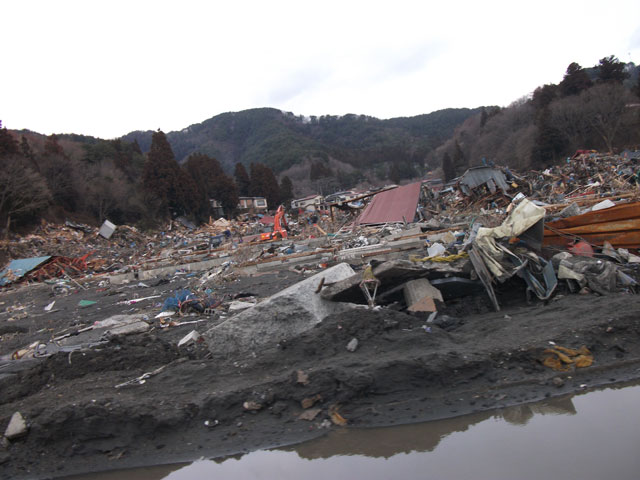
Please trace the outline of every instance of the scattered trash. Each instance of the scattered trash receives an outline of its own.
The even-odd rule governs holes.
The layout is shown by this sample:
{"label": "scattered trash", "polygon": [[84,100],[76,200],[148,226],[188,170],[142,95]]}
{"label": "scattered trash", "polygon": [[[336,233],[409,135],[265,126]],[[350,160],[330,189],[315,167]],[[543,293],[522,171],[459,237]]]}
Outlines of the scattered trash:
{"label": "scattered trash", "polygon": [[338,405],[332,405],[329,409],[329,416],[331,420],[334,424],[339,426],[343,426],[347,425],[348,421],[343,417],[342,417],[338,411],[339,407]]}
{"label": "scattered trash", "polygon": [[593,362],[593,357],[590,351],[584,345],[577,350],[555,345],[555,348],[549,349],[545,349],[543,353],[550,354],[543,358],[542,364],[557,371],[568,371],[572,365],[578,368],[585,368],[591,366]]}

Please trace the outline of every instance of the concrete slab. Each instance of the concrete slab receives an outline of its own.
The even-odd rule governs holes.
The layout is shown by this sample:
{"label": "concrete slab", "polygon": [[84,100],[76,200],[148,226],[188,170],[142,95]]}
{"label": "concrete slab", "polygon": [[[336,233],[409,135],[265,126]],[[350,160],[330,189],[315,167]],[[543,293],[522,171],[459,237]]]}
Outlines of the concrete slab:
{"label": "concrete slab", "polygon": [[12,416],[8,425],[5,431],[4,435],[7,439],[12,440],[19,438],[27,434],[28,428],[26,422],[22,416],[20,412],[15,412]]}
{"label": "concrete slab", "polygon": [[336,303],[325,300],[316,292],[321,282],[331,283],[353,276],[355,272],[347,263],[341,263],[308,278],[262,301],[255,306],[232,317],[203,334],[211,352],[215,355],[244,354],[259,353],[260,349],[268,345],[273,346],[284,343],[305,331],[313,327],[328,315],[345,311],[355,307],[347,303]]}

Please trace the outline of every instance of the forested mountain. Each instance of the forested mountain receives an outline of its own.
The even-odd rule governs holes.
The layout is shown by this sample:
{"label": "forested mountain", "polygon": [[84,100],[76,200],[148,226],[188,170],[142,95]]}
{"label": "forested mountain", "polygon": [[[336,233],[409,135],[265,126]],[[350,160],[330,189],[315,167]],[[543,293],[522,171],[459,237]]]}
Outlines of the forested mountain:
{"label": "forested mountain", "polygon": [[421,178],[434,169],[449,179],[484,161],[522,169],[541,169],[562,160],[579,148],[616,152],[626,148],[640,148],[640,68],[609,55],[589,69],[572,62],[559,83],[544,85],[506,107],[484,107],[473,109],[448,109],[413,117],[383,120],[363,115],[303,117],[268,107],[222,114],[177,132],[134,132],[113,141],[73,134],[44,136],[34,132],[9,130],[0,123],[0,224],[5,228],[37,224],[41,215],[54,220],[69,218],[100,224],[106,217],[118,224],[159,225],[167,219],[185,214],[201,222],[214,213],[210,200],[219,201],[228,217],[235,214],[239,196],[264,196],[271,207],[310,193],[329,194],[344,188],[375,186]]}
{"label": "forested mountain", "polygon": [[[167,137],[179,163],[194,153],[202,153],[217,159],[226,171],[231,172],[237,162],[247,165],[256,162],[264,163],[278,174],[300,163],[334,159],[358,169],[378,169],[382,177],[386,178],[392,164],[421,164],[426,155],[453,134],[455,128],[472,115],[479,113],[481,109],[449,109],[418,116],[384,120],[362,115],[304,117],[270,108],[261,108],[223,114],[176,132],[168,132]],[[131,141],[136,140],[144,153],[148,151],[151,141],[152,131],[128,133],[122,140]]]}

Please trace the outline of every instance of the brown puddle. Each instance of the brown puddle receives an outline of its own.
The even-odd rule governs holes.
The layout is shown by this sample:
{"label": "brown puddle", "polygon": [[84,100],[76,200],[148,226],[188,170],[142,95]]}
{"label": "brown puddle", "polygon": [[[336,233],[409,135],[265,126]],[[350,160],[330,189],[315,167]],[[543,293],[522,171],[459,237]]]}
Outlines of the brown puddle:
{"label": "brown puddle", "polygon": [[611,478],[618,480],[637,479],[640,471],[640,415],[638,408],[640,385],[635,383],[629,386],[608,389],[536,403],[427,423],[364,430],[346,429],[332,431],[325,437],[297,445],[222,459],[198,461],[190,464],[162,466],[68,477],[67,480],[112,480],[124,478],[135,480],[192,480],[204,478],[321,480],[347,478],[386,479],[393,478],[474,479],[532,479],[549,478],[581,480]]}

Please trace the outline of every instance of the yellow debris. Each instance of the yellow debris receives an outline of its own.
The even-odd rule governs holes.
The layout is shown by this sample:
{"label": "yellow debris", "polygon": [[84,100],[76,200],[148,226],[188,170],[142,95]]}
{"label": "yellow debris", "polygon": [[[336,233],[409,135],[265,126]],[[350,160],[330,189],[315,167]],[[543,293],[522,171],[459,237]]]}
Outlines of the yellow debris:
{"label": "yellow debris", "polygon": [[583,368],[591,366],[594,360],[592,355],[585,345],[577,349],[573,349],[560,346],[557,346],[553,349],[545,349],[543,353],[551,354],[542,359],[542,364],[557,371],[566,371],[569,369],[569,365],[573,365],[577,368]]}
{"label": "yellow debris", "polygon": [[339,405],[332,405],[329,409],[329,415],[331,420],[334,424],[340,426],[344,426],[348,424],[347,420],[338,413],[338,411]]}
{"label": "yellow debris", "polygon": [[468,253],[464,252],[461,253],[447,256],[441,257],[443,256],[425,257],[424,258],[413,255],[409,257],[410,261],[415,262],[428,262],[426,261],[435,262],[451,262],[468,257]]}

